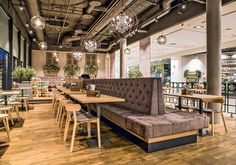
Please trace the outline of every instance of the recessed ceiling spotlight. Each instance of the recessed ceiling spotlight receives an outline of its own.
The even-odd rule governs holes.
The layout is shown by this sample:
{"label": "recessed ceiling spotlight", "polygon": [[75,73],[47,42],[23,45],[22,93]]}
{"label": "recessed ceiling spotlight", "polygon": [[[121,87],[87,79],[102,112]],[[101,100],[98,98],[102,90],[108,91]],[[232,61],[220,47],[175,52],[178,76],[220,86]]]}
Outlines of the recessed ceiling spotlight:
{"label": "recessed ceiling spotlight", "polygon": [[20,11],[23,11],[25,9],[23,8],[25,7],[21,6],[19,7]]}
{"label": "recessed ceiling spotlight", "polygon": [[33,41],[36,42],[36,38],[33,38]]}
{"label": "recessed ceiling spotlight", "polygon": [[31,30],[28,32],[31,34],[33,34],[33,31]]}
{"label": "recessed ceiling spotlight", "polygon": [[60,45],[59,48],[62,48],[64,46]]}
{"label": "recessed ceiling spotlight", "polygon": [[29,27],[29,25],[30,24],[26,23],[26,27]]}
{"label": "recessed ceiling spotlight", "polygon": [[205,27],[202,25],[196,25],[198,26],[194,26],[193,28],[197,29],[201,29]]}

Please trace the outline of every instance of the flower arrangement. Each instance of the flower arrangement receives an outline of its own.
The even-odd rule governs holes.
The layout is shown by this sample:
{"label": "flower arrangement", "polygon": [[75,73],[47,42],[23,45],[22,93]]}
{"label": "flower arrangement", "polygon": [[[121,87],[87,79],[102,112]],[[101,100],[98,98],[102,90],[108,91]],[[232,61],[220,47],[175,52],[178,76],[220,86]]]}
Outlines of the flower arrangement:
{"label": "flower arrangement", "polygon": [[85,68],[85,73],[91,75],[92,74],[96,74],[98,71],[98,67],[96,66],[88,66],[86,67]]}
{"label": "flower arrangement", "polygon": [[56,74],[60,71],[60,67],[58,65],[52,64],[45,64],[43,67],[44,73],[48,74],[52,74],[52,73]]}
{"label": "flower arrangement", "polygon": [[139,69],[130,69],[128,73],[129,78],[139,78],[143,76],[141,72],[140,73]]}
{"label": "flower arrangement", "polygon": [[64,67],[64,72],[67,76],[71,77],[74,76],[80,72],[80,67],[77,65],[73,65],[69,64]]}
{"label": "flower arrangement", "polygon": [[22,80],[26,80],[30,81],[32,77],[36,75],[35,70],[33,68],[29,67],[26,68],[22,67],[16,67],[13,72],[13,77],[17,79],[21,82]]}

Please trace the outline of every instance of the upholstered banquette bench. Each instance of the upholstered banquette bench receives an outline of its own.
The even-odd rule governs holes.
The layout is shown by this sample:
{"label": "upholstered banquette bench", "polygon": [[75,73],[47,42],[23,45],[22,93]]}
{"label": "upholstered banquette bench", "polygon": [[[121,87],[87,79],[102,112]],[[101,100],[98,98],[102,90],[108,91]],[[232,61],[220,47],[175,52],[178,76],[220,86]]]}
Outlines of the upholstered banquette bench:
{"label": "upholstered banquette bench", "polygon": [[84,80],[84,87],[89,84],[96,84],[96,90],[100,90],[102,94],[110,95],[125,98],[126,101],[122,103],[102,104],[102,116],[109,124],[113,128],[120,133],[126,136],[128,139],[137,144],[147,152],[151,152],[186,144],[195,143],[197,140],[197,131],[200,129],[207,128],[209,123],[209,118],[199,114],[184,112],[172,109],[165,109],[163,92],[161,79],[155,78],[140,78],[136,79],[106,79]]}

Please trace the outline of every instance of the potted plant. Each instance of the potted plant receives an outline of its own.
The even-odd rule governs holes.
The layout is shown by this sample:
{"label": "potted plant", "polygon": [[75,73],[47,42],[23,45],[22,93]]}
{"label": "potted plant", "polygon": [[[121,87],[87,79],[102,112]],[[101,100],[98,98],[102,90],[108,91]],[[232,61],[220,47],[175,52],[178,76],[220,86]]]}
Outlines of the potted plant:
{"label": "potted plant", "polygon": [[58,65],[52,64],[46,64],[43,66],[44,74],[47,76],[53,76],[57,75],[60,70],[60,67]]}
{"label": "potted plant", "polygon": [[139,78],[143,76],[141,72],[137,69],[130,69],[128,73],[129,78]]}
{"label": "potted plant", "polygon": [[25,68],[23,79],[30,81],[32,77],[34,77],[36,74],[34,69],[30,67],[26,67],[28,68]]}
{"label": "potted plant", "polygon": [[64,69],[64,73],[70,78],[74,76],[80,72],[80,67],[77,65],[71,65],[69,64],[65,66]]}
{"label": "potted plant", "polygon": [[21,67],[16,67],[12,73],[14,78],[16,79],[21,83],[25,75],[25,68]]}
{"label": "potted plant", "polygon": [[196,70],[195,72],[196,76],[198,79],[198,84],[201,77],[202,79],[202,72],[200,70]]}
{"label": "potted plant", "polygon": [[[188,68],[187,70],[184,71],[184,78],[187,79],[189,72]],[[186,81],[187,81],[187,80],[186,79]]]}
{"label": "potted plant", "polygon": [[88,66],[86,67],[85,68],[85,73],[91,75],[89,76],[93,75],[92,76],[97,74],[98,70],[98,67],[96,66]]}

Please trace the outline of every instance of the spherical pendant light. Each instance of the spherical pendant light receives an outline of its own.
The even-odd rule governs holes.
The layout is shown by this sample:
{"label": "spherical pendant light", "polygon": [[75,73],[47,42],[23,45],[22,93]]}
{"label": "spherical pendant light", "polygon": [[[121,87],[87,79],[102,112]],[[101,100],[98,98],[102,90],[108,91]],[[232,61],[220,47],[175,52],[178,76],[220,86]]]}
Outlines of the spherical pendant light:
{"label": "spherical pendant light", "polygon": [[131,52],[132,51],[128,48],[125,48],[124,50],[124,54],[129,55]]}
{"label": "spherical pendant light", "polygon": [[41,30],[45,28],[46,23],[44,18],[38,15],[31,18],[31,24],[33,28],[37,30]]}
{"label": "spherical pendant light", "polygon": [[157,43],[161,45],[163,45],[167,43],[167,37],[164,35],[160,35],[157,39]]}
{"label": "spherical pendant light", "polygon": [[40,42],[38,45],[41,50],[47,50],[47,43],[45,42]]}

